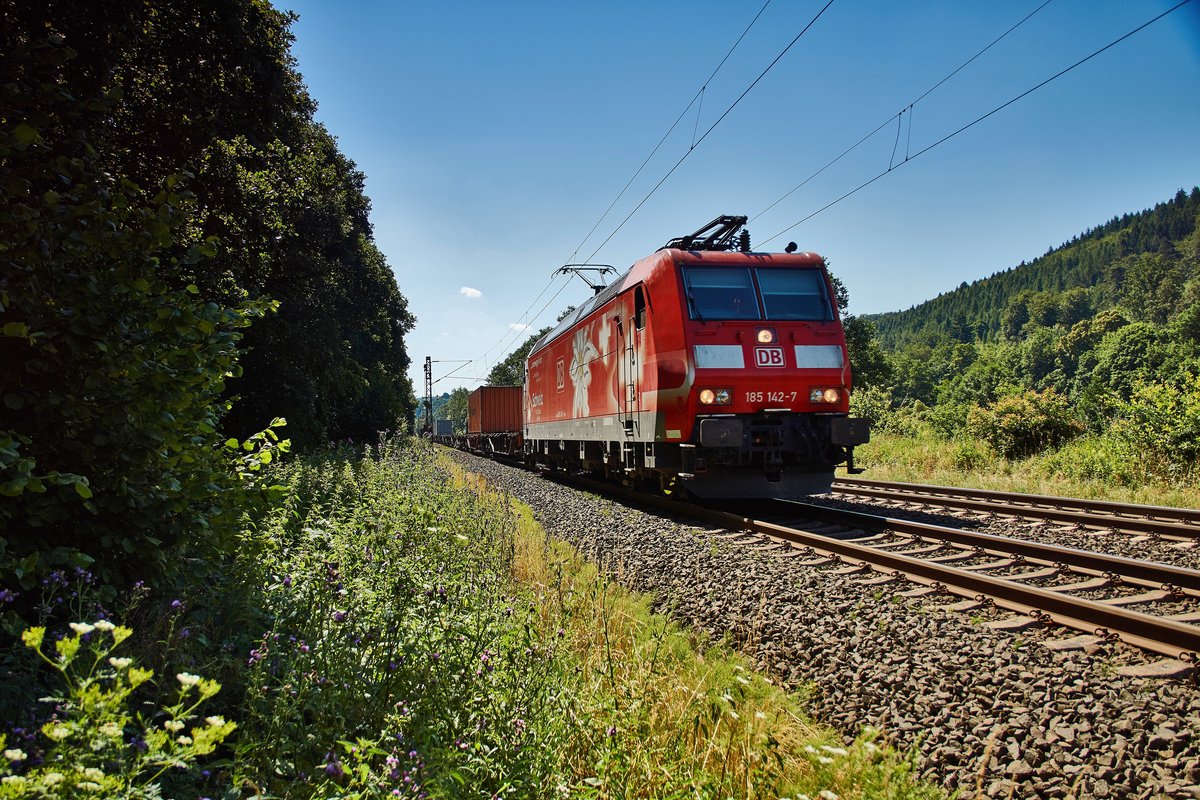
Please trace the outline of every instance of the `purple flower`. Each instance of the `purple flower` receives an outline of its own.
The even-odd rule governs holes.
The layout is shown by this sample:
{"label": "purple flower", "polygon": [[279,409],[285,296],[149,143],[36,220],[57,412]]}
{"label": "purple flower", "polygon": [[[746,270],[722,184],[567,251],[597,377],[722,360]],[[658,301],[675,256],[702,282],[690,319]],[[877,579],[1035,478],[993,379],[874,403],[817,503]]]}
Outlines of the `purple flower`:
{"label": "purple flower", "polygon": [[290,588],[292,585],[292,579],[290,575],[289,576],[285,576],[282,582],[285,588]]}
{"label": "purple flower", "polygon": [[347,617],[348,612],[339,610],[334,612],[333,617],[335,621],[340,623],[345,621]]}
{"label": "purple flower", "polygon": [[2,589],[0,592],[0,603],[9,603],[14,601],[20,594],[7,589]]}
{"label": "purple flower", "polygon": [[333,752],[328,752],[326,758],[325,772],[333,778],[340,778],[344,776],[344,771],[342,766]]}

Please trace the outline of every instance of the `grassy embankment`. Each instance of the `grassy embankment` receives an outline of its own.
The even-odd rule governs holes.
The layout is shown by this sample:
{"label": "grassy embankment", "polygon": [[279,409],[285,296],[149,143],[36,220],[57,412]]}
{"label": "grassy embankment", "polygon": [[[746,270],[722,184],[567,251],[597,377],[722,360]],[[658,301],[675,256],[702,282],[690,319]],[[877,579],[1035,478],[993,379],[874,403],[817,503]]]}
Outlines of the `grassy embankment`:
{"label": "grassy embankment", "polygon": [[[1200,486],[1185,480],[1170,483],[1145,477],[1137,464],[1128,462],[1126,470],[1113,470],[1104,442],[1091,438],[1084,438],[1070,443],[1057,450],[1022,460],[1011,460],[1000,457],[983,444],[972,440],[953,442],[931,435],[907,436],[872,432],[872,442],[855,449],[856,465],[867,469],[859,478],[968,487],[1187,508],[1200,508]],[[1092,461],[1099,465],[1094,469],[1089,468]]]}
{"label": "grassy embankment", "polygon": [[[61,592],[81,626],[47,632],[39,646],[45,661],[25,647],[6,658],[13,681],[26,691],[27,707],[8,719],[0,796],[252,797],[463,798],[936,798],[940,793],[913,780],[913,764],[866,730],[852,746],[807,718],[799,701],[751,670],[746,661],[648,612],[649,600],[623,591],[534,524],[528,510],[487,490],[478,480],[455,472],[420,445],[387,446],[363,458],[344,453],[275,468],[291,495],[270,517],[246,529],[240,555],[226,564],[185,563],[201,579],[169,593],[131,593],[110,613],[87,603],[85,580]],[[36,701],[58,689],[56,710]]]}

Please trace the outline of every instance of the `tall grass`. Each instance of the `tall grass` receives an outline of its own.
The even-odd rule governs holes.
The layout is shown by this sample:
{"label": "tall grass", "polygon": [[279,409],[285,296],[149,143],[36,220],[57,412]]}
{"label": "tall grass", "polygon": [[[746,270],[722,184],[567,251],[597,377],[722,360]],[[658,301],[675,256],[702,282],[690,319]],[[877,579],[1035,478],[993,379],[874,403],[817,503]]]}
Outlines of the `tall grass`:
{"label": "tall grass", "polygon": [[[241,551],[220,563],[184,560],[175,587],[129,592],[111,613],[77,597],[70,607],[94,620],[68,631],[38,633],[48,641],[81,642],[97,630],[121,630],[126,655],[102,653],[116,672],[99,674],[104,707],[53,689],[55,674],[31,652],[16,677],[31,706],[5,720],[0,797],[24,797],[25,788],[60,785],[47,765],[92,764],[90,735],[58,738],[65,718],[79,731],[103,731],[106,763],[124,762],[133,797],[388,798],[926,798],[940,795],[915,780],[913,761],[893,753],[868,730],[848,748],[835,733],[807,720],[798,701],[749,669],[747,662],[650,613],[649,598],[628,594],[534,524],[529,511],[442,463],[425,444],[391,442],[363,455],[343,451],[274,468],[288,498],[243,533]],[[179,684],[215,687],[205,697],[206,721],[183,731]],[[169,770],[159,773],[141,768],[180,747]],[[131,689],[120,682],[134,663],[142,676]],[[71,785],[97,782],[81,771]],[[129,621],[132,635],[107,620]],[[56,707],[33,698],[59,695]]]}
{"label": "tall grass", "polygon": [[914,431],[906,435],[873,432],[871,442],[856,449],[856,465],[867,469],[862,478],[950,485],[1040,494],[1056,495],[1188,508],[1200,507],[1200,485],[1193,477],[1167,483],[1156,475],[1136,452],[1117,449],[1112,441],[1103,437],[1087,436],[1069,442],[1058,449],[1026,459],[1004,459],[980,441],[965,436],[949,441],[928,431]]}

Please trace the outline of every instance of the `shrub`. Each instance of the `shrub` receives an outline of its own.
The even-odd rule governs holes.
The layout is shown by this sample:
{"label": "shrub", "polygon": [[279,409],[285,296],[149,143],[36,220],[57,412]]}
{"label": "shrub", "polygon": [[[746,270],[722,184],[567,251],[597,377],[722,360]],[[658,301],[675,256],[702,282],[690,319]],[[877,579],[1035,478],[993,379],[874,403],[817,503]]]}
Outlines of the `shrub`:
{"label": "shrub", "polygon": [[1195,472],[1200,455],[1200,374],[1183,378],[1178,384],[1141,384],[1136,387],[1130,400],[1120,406],[1111,432],[1115,438],[1127,445],[1129,451],[1138,454],[1138,460],[1150,474],[1167,479],[1186,479]]}
{"label": "shrub", "polygon": [[0,739],[5,758],[0,761],[0,798],[91,796],[152,799],[162,797],[160,780],[169,769],[172,781],[179,781],[188,774],[194,780],[199,778],[198,760],[212,753],[238,725],[216,715],[200,721],[199,707],[221,690],[219,684],[185,672],[176,676],[179,686],[174,703],[148,716],[130,711],[135,692],[153,680],[153,671],[137,667],[132,659],[110,655],[133,631],[101,619],[94,623],[71,623],[72,633],[54,641],[54,655],[44,652],[46,628],[37,627],[26,630],[21,638],[66,684],[66,693],[42,699],[54,705],[53,712],[39,729],[40,736],[30,736],[10,749],[4,735]]}
{"label": "shrub", "polygon": [[1051,389],[1042,392],[1028,391],[1002,398],[987,408],[973,408],[968,415],[967,431],[990,445],[1005,458],[1024,458],[1062,444],[1080,433],[1084,427],[1073,417],[1066,398]]}

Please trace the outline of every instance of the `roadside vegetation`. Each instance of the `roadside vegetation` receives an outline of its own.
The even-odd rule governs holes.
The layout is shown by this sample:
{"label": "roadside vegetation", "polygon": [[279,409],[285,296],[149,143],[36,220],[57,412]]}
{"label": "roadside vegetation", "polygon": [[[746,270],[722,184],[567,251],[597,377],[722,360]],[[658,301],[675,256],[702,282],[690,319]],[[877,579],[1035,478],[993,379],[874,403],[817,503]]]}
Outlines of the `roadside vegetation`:
{"label": "roadside vegetation", "polygon": [[142,586],[109,601],[86,570],[62,574],[40,588],[41,618],[23,631],[21,646],[7,653],[1,797],[71,796],[150,797],[558,797],[935,798],[940,793],[915,781],[913,764],[869,730],[847,747],[836,733],[809,720],[799,700],[752,671],[745,660],[648,611],[649,598],[630,595],[604,578],[562,543],[548,539],[526,510],[438,461],[427,444],[392,440],[362,454],[346,448],[267,469],[279,497],[220,562],[180,552],[181,582],[167,593]]}
{"label": "roadside vegetation", "polygon": [[872,443],[858,450],[858,461],[874,477],[985,486],[1190,507],[1200,506],[1200,231],[1200,187],[1143,212],[1114,219],[1033,261],[960,288],[907,311],[852,320],[854,331],[867,327],[867,337],[851,338],[856,387],[852,411],[873,420]]}

